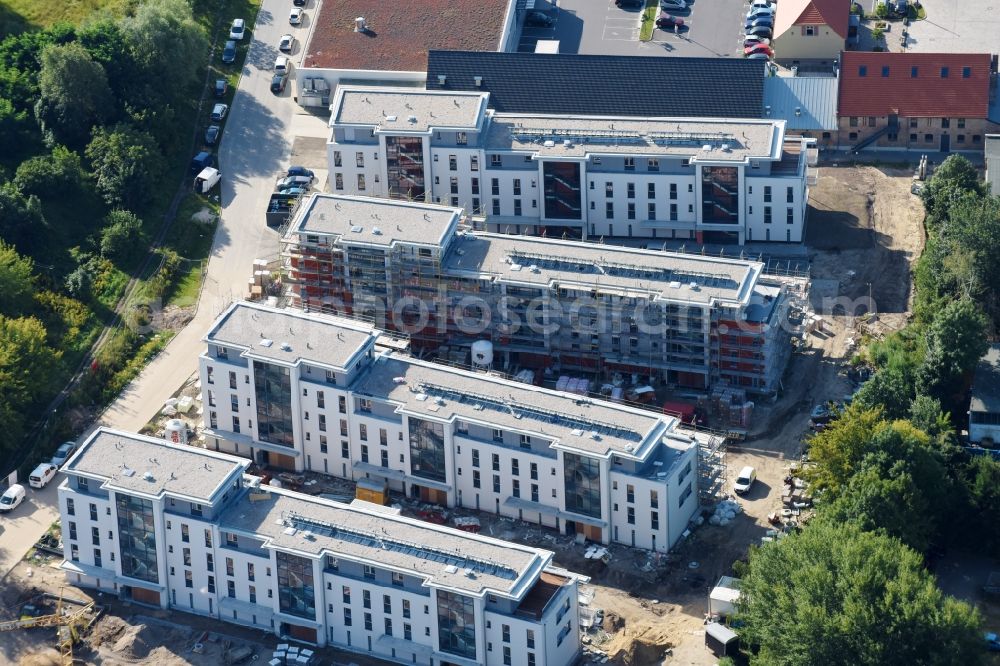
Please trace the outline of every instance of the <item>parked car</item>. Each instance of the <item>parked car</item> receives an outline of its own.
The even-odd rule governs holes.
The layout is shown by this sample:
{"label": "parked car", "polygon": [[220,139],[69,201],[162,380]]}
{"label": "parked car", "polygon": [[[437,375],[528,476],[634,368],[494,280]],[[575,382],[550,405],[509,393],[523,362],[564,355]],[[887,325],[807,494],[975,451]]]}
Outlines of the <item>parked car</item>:
{"label": "parked car", "polygon": [[295,196],[302,196],[308,192],[308,188],[300,187],[292,187],[280,191],[280,193],[284,195]]}
{"label": "parked car", "polygon": [[770,44],[770,40],[766,38],[754,36],[748,36],[744,38],[743,47],[746,48],[752,46],[756,44],[763,44],[768,45]]}
{"label": "parked car", "polygon": [[656,20],[656,27],[661,29],[672,30],[684,27],[684,19],[670,15],[662,12]]}
{"label": "parked car", "polygon": [[772,17],[775,15],[775,11],[773,7],[761,7],[753,7],[748,11],[746,15],[748,19],[750,18],[762,16],[768,16]]}
{"label": "parked car", "polygon": [[645,0],[615,0],[616,6],[620,8],[635,8],[639,9],[644,8],[645,4]]}
{"label": "parked car", "polygon": [[660,5],[661,9],[666,10],[684,10],[688,8],[688,6],[685,0],[660,0]]}
{"label": "parked car", "polygon": [[309,187],[313,179],[308,176],[289,176],[282,179],[277,183],[277,189],[280,191],[286,190],[295,187]]}
{"label": "parked car", "polygon": [[226,64],[231,64],[235,61],[236,55],[236,42],[232,40],[229,40],[225,43],[222,55],[222,62]]}
{"label": "parked car", "polygon": [[215,165],[215,156],[209,151],[201,151],[194,157],[192,159],[189,166],[190,174],[192,175],[196,175],[204,169]]}
{"label": "parked car", "polygon": [[301,25],[304,13],[301,7],[293,7],[290,12],[289,19],[289,23],[292,25]]}
{"label": "parked car", "polygon": [[69,458],[75,452],[77,447],[76,442],[72,441],[67,441],[62,444],[59,447],[52,457],[50,463],[60,468]]}
{"label": "parked car", "polygon": [[233,40],[239,41],[243,39],[245,34],[245,23],[244,19],[238,18],[233,20],[229,34],[230,39]]}
{"label": "parked car", "polygon": [[745,29],[749,29],[753,27],[762,26],[766,26],[769,28],[773,28],[774,23],[772,18],[768,17],[760,17],[753,19],[747,20],[745,24]]}
{"label": "parked car", "polygon": [[306,4],[307,0],[293,0],[293,6],[298,7],[304,7]]}
{"label": "parked car", "polygon": [[525,22],[525,26],[534,27],[551,27],[555,22],[554,18],[543,12],[539,11],[531,11],[526,15]]}
{"label": "parked car", "polygon": [[738,494],[744,494],[749,491],[756,479],[756,470],[751,466],[746,466],[740,471],[734,486],[734,491]]}
{"label": "parked car", "polygon": [[748,36],[757,36],[765,38],[771,38],[772,34],[772,30],[770,26],[762,25],[754,26],[745,30],[745,34]]}
{"label": "parked car", "polygon": [[212,121],[218,122],[223,120],[226,116],[228,112],[228,105],[221,103],[219,103],[214,105],[213,109],[210,116]]}
{"label": "parked car", "polygon": [[295,39],[293,35],[289,34],[285,34],[281,36],[278,47],[279,51],[287,53],[291,53],[294,47],[295,43]]}
{"label": "parked car", "polygon": [[282,70],[275,73],[272,77],[270,88],[271,92],[275,94],[280,94],[284,92],[288,75],[287,71]]}
{"label": "parked car", "polygon": [[769,57],[773,57],[773,51],[768,44],[755,44],[744,49],[744,55],[748,57],[755,54],[762,53]]}
{"label": "parked car", "polygon": [[10,512],[22,503],[25,497],[25,491],[24,487],[18,484],[13,484],[0,497],[0,512]]}
{"label": "parked car", "polygon": [[770,60],[772,56],[766,53],[762,52],[757,52],[746,56],[748,60]]}
{"label": "parked car", "polygon": [[286,173],[288,177],[295,176],[299,176],[308,177],[311,181],[315,179],[315,176],[313,171],[302,166],[296,165],[289,167]]}
{"label": "parked car", "polygon": [[281,55],[276,58],[273,68],[275,72],[287,72],[289,65],[289,60],[287,56]]}
{"label": "parked car", "polygon": [[221,129],[219,125],[209,125],[205,131],[204,140],[205,145],[209,146],[213,146],[217,143]]}
{"label": "parked car", "polygon": [[224,97],[228,91],[229,85],[227,79],[216,79],[214,89],[214,95],[217,97]]}
{"label": "parked car", "polygon": [[761,7],[766,8],[774,7],[774,3],[769,0],[752,0],[750,6],[751,10],[755,8]]}
{"label": "parked car", "polygon": [[54,478],[58,471],[57,466],[51,463],[41,463],[33,470],[29,476],[29,485],[33,488],[39,489],[43,488]]}

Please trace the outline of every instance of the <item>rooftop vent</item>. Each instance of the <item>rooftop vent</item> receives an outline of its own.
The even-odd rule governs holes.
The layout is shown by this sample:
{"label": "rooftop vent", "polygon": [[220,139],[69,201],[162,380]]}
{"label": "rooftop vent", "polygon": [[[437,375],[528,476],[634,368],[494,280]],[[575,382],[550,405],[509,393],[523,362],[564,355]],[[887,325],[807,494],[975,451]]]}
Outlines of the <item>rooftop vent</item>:
{"label": "rooftop vent", "polygon": [[414,115],[409,115],[408,118],[408,122],[412,123],[416,123],[417,121],[417,117]]}
{"label": "rooftop vent", "polygon": [[265,348],[269,348],[273,345],[273,341],[270,339],[265,338],[260,341],[260,345]]}
{"label": "rooftop vent", "polygon": [[446,573],[452,574],[457,573],[458,569],[455,565],[447,565],[444,569]]}
{"label": "rooftop vent", "polygon": [[289,352],[293,349],[292,348],[290,344],[286,342],[282,342],[280,345],[280,348],[282,351]]}
{"label": "rooftop vent", "polygon": [[439,85],[444,86],[446,82],[446,75],[440,74],[437,77]]}
{"label": "rooftop vent", "polygon": [[363,33],[367,32],[367,28],[366,21],[364,17],[356,17],[355,20],[355,26],[354,31],[358,33]]}
{"label": "rooftop vent", "polygon": [[359,225],[353,225],[350,229],[352,233],[359,233],[363,231],[363,227]]}
{"label": "rooftop vent", "polygon": [[551,148],[555,146],[555,144],[554,140],[546,140],[543,142],[543,146],[547,148]]}
{"label": "rooftop vent", "polygon": [[375,235],[381,235],[382,233],[381,229],[380,228],[376,226],[377,227],[373,227],[372,232]]}
{"label": "rooftop vent", "polygon": [[533,273],[539,273],[540,271],[538,266],[536,265],[530,265],[529,267],[529,271]]}
{"label": "rooftop vent", "polygon": [[398,376],[393,378],[393,382],[396,384],[405,384],[406,382],[406,378],[402,376]]}
{"label": "rooftop vent", "polygon": [[124,467],[122,472],[123,476],[127,477],[131,477],[135,475],[135,471],[130,468],[126,467]]}
{"label": "rooftop vent", "polygon": [[571,431],[571,435],[578,437],[583,436],[584,432],[580,429],[575,429]]}
{"label": "rooftop vent", "polygon": [[596,431],[591,431],[590,434],[591,439],[595,440],[599,440],[600,438],[600,434]]}
{"label": "rooftop vent", "polygon": [[689,286],[691,290],[698,291],[699,289],[699,284],[695,281],[691,281],[688,286]]}
{"label": "rooftop vent", "polygon": [[466,576],[467,577],[471,579],[475,579],[476,575],[473,569],[469,568],[465,568],[464,572]]}
{"label": "rooftop vent", "polygon": [[802,110],[801,112],[801,107],[796,107],[795,110],[795,115],[797,116],[801,116]]}
{"label": "rooftop vent", "polygon": [[476,88],[477,87],[481,87],[483,82],[483,77],[481,76],[473,76]]}
{"label": "rooftop vent", "polygon": [[709,144],[705,144],[701,147],[704,152],[709,152],[712,150],[712,146]]}
{"label": "rooftop vent", "polygon": [[297,533],[297,529],[293,526],[289,526],[283,530],[284,535],[293,536]]}
{"label": "rooftop vent", "polygon": [[563,141],[563,145],[567,147],[573,146],[572,145],[572,140],[570,139],[564,139]]}
{"label": "rooftop vent", "polygon": [[148,482],[152,482],[156,479],[155,478],[151,471],[146,471],[143,475],[143,479]]}
{"label": "rooftop vent", "polygon": [[721,150],[725,152],[729,152],[730,150],[730,144],[726,143],[722,143],[724,144],[721,144]]}
{"label": "rooftop vent", "polygon": [[678,281],[672,281],[669,283],[669,287],[673,289],[678,289],[681,287],[681,283]]}
{"label": "rooftop vent", "polygon": [[384,119],[388,122],[394,122],[398,119],[396,115],[387,115]]}

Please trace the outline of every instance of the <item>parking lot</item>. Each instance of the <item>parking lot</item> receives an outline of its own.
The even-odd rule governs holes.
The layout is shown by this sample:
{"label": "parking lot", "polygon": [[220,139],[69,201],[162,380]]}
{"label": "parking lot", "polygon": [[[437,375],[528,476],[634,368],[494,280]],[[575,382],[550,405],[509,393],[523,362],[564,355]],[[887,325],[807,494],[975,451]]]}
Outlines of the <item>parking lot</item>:
{"label": "parking lot", "polygon": [[684,20],[685,26],[677,32],[656,29],[650,42],[639,42],[642,10],[635,8],[618,8],[612,0],[555,0],[536,3],[536,10],[554,19],[550,27],[525,26],[518,48],[519,52],[533,52],[538,40],[558,40],[560,44],[559,52],[602,55],[709,57],[727,57],[741,54],[741,21],[747,5],[741,0],[694,0],[688,9],[668,12]]}
{"label": "parking lot", "polygon": [[914,21],[907,27],[908,35],[905,49],[901,46],[899,31],[904,28],[900,22],[893,22],[891,33],[886,33],[886,43],[891,51],[958,53],[991,53],[996,50],[998,29],[1000,31],[1000,12],[994,11],[993,7],[983,4],[964,2],[960,0],[921,0],[928,16],[924,20]]}

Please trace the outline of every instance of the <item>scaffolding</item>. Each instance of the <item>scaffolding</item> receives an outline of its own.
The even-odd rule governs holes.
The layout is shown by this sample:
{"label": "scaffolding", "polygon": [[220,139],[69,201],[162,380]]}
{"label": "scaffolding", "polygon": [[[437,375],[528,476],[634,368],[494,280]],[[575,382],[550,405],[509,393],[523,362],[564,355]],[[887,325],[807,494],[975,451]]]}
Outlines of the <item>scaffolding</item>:
{"label": "scaffolding", "polygon": [[711,505],[724,497],[725,493],[727,437],[720,433],[700,432],[696,438],[697,444],[699,501],[703,505]]}

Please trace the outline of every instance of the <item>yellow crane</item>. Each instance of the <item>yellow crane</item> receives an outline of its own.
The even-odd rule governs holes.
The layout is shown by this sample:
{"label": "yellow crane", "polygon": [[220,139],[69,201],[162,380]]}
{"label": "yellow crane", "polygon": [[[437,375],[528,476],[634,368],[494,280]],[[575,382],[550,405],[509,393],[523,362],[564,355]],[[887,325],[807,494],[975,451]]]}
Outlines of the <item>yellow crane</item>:
{"label": "yellow crane", "polygon": [[57,627],[57,645],[59,649],[63,666],[73,666],[73,646],[78,637],[79,626],[85,622],[87,613],[94,607],[95,603],[91,602],[72,611],[64,613],[63,608],[63,592],[61,588],[55,613],[36,617],[23,617],[17,620],[0,621],[0,632],[10,631],[40,627]]}

